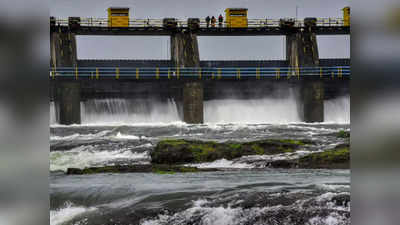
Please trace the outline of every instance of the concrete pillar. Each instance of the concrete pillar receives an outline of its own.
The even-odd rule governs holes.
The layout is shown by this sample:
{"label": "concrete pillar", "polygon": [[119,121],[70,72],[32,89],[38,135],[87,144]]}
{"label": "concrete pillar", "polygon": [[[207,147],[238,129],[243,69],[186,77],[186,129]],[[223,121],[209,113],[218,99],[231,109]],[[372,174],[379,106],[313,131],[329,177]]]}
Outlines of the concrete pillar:
{"label": "concrete pillar", "polygon": [[290,66],[294,67],[315,66],[319,66],[319,60],[318,47],[317,43],[316,34],[310,31],[300,31],[295,33],[290,33],[286,35],[286,57]]}
{"label": "concrete pillar", "polygon": [[[319,58],[316,34],[312,32],[310,26],[301,31],[293,33],[289,33],[286,37],[286,56],[290,67],[308,67],[319,66]],[[324,88],[322,80],[308,79],[303,78],[301,85],[300,101],[302,105],[300,107],[300,113],[304,122],[324,122],[324,106],[323,102],[324,98]]]}
{"label": "concrete pillar", "polygon": [[185,122],[188,123],[195,124],[199,124],[204,122],[203,101],[203,86],[202,82],[186,82],[184,83],[183,92],[183,117]]}
{"label": "concrete pillar", "polygon": [[178,67],[200,67],[200,61],[198,43],[196,34],[189,32],[178,32],[180,33],[175,33],[171,35],[171,40],[170,38],[171,46],[171,59],[174,65]]}
{"label": "concrete pillar", "polygon": [[76,41],[75,34],[68,32],[69,33],[61,32],[50,32],[50,39],[51,61],[51,67],[72,67],[77,65],[77,54]]}
{"label": "concrete pillar", "polygon": [[59,123],[65,125],[76,124],[80,124],[81,122],[80,91],[80,85],[79,81],[63,81],[58,84],[58,97]]}
{"label": "concrete pillar", "polygon": [[306,79],[302,81],[301,91],[302,105],[303,122],[324,122],[324,88],[322,80],[308,80]]}
{"label": "concrete pillar", "polygon": [[[58,122],[65,125],[74,124],[80,124],[81,120],[80,115],[81,112],[80,107],[80,85],[79,81],[75,81],[67,82],[64,81],[59,83],[56,87],[58,96],[57,98],[56,107],[58,111]],[[50,49],[51,53],[50,66],[58,68],[59,67],[73,67],[77,66],[77,54],[76,41],[75,34],[68,32],[50,32]]]}
{"label": "concrete pillar", "polygon": [[[200,61],[197,37],[197,35],[193,33],[189,32],[181,32],[172,34],[171,39],[171,59],[173,63],[176,67],[200,67]],[[201,80],[196,80],[186,79],[183,84],[182,99],[183,107],[183,118],[184,122],[189,123],[197,124],[198,123],[203,123],[204,119],[203,98],[203,84]]]}

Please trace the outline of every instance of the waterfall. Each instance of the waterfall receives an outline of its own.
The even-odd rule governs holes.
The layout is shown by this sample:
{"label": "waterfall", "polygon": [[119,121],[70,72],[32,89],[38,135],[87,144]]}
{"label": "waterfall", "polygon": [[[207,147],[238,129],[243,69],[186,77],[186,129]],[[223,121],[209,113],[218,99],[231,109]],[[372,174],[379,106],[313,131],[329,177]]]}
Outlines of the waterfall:
{"label": "waterfall", "polygon": [[180,120],[178,114],[177,108],[174,99],[169,99],[166,101],[159,101],[152,98],[148,99],[127,99],[112,98],[108,99],[94,99],[82,102],[81,109],[81,116],[82,124],[123,124],[146,123],[164,123],[178,121]]}
{"label": "waterfall", "polygon": [[259,99],[234,99],[212,100],[204,103],[204,113],[205,117],[204,119],[206,123],[277,123],[300,122],[301,120],[298,113],[296,99],[293,93],[291,91],[290,94],[284,98],[272,98],[266,97]]}
{"label": "waterfall", "polygon": [[54,101],[51,101],[50,104],[50,109],[49,118],[50,116],[49,121],[50,125],[53,125],[57,123],[56,109]]}
{"label": "waterfall", "polygon": [[[174,98],[166,101],[160,101],[153,98],[149,99],[124,99],[114,98],[112,99],[93,99],[81,103],[81,116],[82,124],[120,124],[155,123],[168,123],[181,121]],[[205,123],[279,123],[302,122],[297,109],[297,104],[295,95],[291,92],[289,95],[283,98],[273,98],[265,97],[258,99],[236,99],[232,98],[204,101],[204,119]],[[344,96],[333,99],[324,101],[324,114],[325,122],[330,123],[350,123],[350,96]],[[50,125],[56,124],[56,108],[54,102],[50,102]]]}
{"label": "waterfall", "polygon": [[343,96],[333,99],[324,101],[324,118],[325,122],[334,123],[345,123],[349,124],[350,122],[350,97],[348,94],[347,96]]}

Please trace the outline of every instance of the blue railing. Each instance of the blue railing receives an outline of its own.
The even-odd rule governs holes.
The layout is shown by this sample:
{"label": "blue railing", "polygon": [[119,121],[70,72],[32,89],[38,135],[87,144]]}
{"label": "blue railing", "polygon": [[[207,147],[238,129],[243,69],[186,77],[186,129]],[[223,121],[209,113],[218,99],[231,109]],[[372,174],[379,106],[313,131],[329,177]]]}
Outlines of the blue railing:
{"label": "blue railing", "polygon": [[336,66],[334,67],[251,67],[221,68],[199,67],[195,68],[169,67],[143,67],[139,68],[127,67],[64,67],[50,68],[50,77],[54,79],[58,77],[73,77],[77,79],[80,77],[99,79],[103,77],[116,78],[134,78],[138,79],[143,78],[153,78],[157,79],[161,78],[176,79],[188,77],[189,78],[239,78],[253,77],[259,79],[265,77],[273,77],[277,78],[284,77],[298,77],[315,76],[324,77],[328,76],[333,77],[350,77],[350,66]]}

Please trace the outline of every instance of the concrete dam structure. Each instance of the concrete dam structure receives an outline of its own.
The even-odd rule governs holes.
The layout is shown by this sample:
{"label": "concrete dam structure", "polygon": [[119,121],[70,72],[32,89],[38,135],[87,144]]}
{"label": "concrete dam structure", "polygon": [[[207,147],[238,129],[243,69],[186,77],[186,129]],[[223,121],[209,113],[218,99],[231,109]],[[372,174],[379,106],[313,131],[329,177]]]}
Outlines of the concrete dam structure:
{"label": "concrete dam structure", "polygon": [[[74,31],[64,28],[51,31],[51,40],[50,99],[55,102],[57,115],[57,122],[61,124],[81,124],[81,102],[95,98],[157,98],[163,101],[173,98],[177,104],[179,115],[184,122],[196,124],[204,122],[204,101],[220,98],[230,91],[233,96],[244,99],[249,98],[257,98],[258,94],[280,96],[293,89],[297,99],[297,109],[303,121],[308,122],[324,122],[324,101],[338,96],[349,94],[349,84],[350,76],[349,59],[319,59],[316,35],[325,33],[308,27],[284,31],[273,35],[286,35],[286,60],[279,60],[267,62],[258,62],[260,66],[251,61],[241,63],[217,61],[200,61],[197,37],[198,33],[188,30],[175,30],[161,35],[170,35],[171,60],[143,61],[141,67],[139,61],[113,61],[77,60],[76,34],[84,35],[97,34],[86,31]],[[256,34],[252,31],[247,35],[267,35],[262,32]],[[240,35],[234,32],[230,34],[226,29],[224,35]],[[143,72],[153,63],[151,72]],[[349,33],[347,31],[339,30],[337,34]],[[208,35],[205,30],[200,35]],[[247,33],[242,30],[240,36]],[[131,65],[140,65],[134,69]],[[108,73],[103,67],[109,67]],[[129,35],[137,35],[132,31]],[[335,34],[333,30],[328,34]]]}

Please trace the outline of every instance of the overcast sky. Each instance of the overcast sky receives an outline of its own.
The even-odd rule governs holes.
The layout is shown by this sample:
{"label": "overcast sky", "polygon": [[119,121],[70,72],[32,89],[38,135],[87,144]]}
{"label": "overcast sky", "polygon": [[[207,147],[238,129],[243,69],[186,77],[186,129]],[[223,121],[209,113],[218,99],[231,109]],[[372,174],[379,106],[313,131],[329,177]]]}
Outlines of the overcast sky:
{"label": "overcast sky", "polygon": [[[72,16],[107,18],[107,8],[121,6],[130,7],[130,18],[149,18],[160,19],[166,17],[174,17],[180,19],[186,19],[190,17],[198,17],[203,18],[208,15],[216,15],[223,14],[225,8],[238,7],[248,8],[248,19],[262,19],[269,18],[276,19],[296,16],[296,4],[298,8],[298,18],[311,17],[327,17],[342,18],[342,8],[349,5],[349,0],[213,0],[92,0],[51,0],[50,11],[51,16],[65,18]],[[169,59],[169,37],[157,36],[78,36],[78,58],[105,59]],[[226,37],[207,37],[201,36],[199,38],[200,59],[235,59],[239,60],[252,59],[285,59],[285,40],[283,36]],[[318,36],[320,58],[350,58],[350,36]]]}

